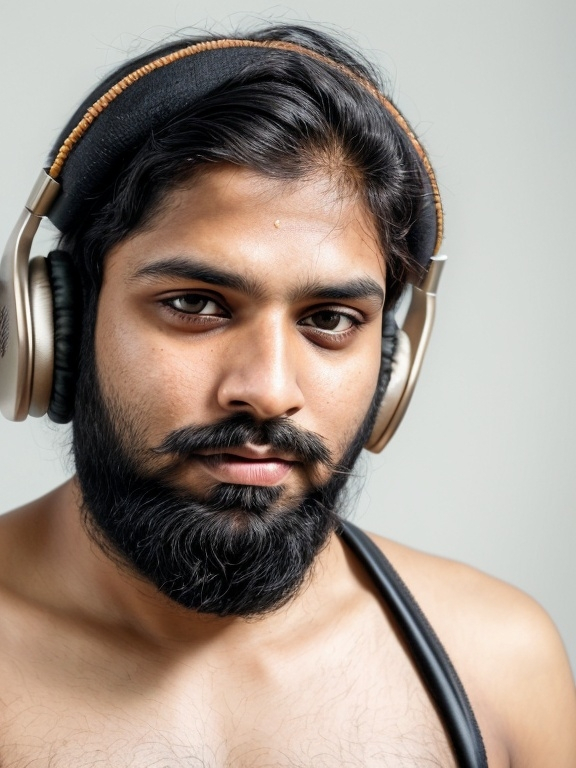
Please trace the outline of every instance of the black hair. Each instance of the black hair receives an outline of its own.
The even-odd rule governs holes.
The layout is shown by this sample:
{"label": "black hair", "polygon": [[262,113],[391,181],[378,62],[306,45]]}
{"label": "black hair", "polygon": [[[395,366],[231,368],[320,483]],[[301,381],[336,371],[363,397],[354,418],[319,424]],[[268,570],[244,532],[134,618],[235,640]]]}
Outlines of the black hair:
{"label": "black hair", "polygon": [[[193,102],[175,118],[149,134],[144,143],[118,160],[113,177],[86,201],[85,208],[63,240],[80,274],[86,307],[94,307],[100,286],[105,255],[129,234],[145,226],[170,190],[189,181],[194,175],[214,163],[230,163],[245,166],[270,177],[288,180],[303,179],[323,171],[347,194],[357,194],[374,219],[387,271],[386,309],[394,306],[407,279],[420,271],[410,252],[409,239],[412,227],[418,219],[425,193],[421,164],[412,146],[387,110],[366,88],[337,68],[316,59],[288,51],[270,49],[265,57],[258,56],[218,87]],[[237,37],[256,41],[279,40],[301,45],[345,66],[380,89],[377,76],[366,62],[323,32],[300,26],[278,25]],[[101,91],[144,63],[188,45],[218,37],[177,40],[128,63],[107,78]]]}

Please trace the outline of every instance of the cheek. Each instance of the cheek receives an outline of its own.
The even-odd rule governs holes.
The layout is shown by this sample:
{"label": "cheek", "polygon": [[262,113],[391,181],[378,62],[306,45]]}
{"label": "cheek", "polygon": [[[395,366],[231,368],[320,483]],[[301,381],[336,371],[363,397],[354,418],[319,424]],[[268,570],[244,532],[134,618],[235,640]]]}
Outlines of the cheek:
{"label": "cheek", "polygon": [[158,442],[165,437],[167,432],[188,423],[203,423],[210,395],[209,355],[204,356],[208,361],[198,360],[187,350],[169,344],[166,340],[143,328],[141,324],[133,323],[121,317],[116,317],[114,322],[109,322],[104,312],[98,317],[95,340],[96,362],[101,386],[104,396],[117,402],[126,412],[139,416],[144,427],[147,439]]}
{"label": "cheek", "polygon": [[362,424],[372,404],[379,377],[381,341],[379,335],[364,353],[341,365],[334,365],[316,371],[310,382],[307,404],[315,415],[318,425],[316,429],[328,442],[331,449],[338,452],[354,437]]}

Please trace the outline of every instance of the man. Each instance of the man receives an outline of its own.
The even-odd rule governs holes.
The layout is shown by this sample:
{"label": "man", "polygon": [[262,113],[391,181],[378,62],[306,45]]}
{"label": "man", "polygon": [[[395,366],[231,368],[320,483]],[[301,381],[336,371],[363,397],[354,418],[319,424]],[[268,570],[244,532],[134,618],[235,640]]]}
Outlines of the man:
{"label": "man", "polygon": [[[14,328],[23,284],[9,257],[2,264],[3,407],[13,419],[46,408],[56,422],[72,418],[76,477],[53,493],[0,519],[0,766],[456,766],[573,766],[576,761],[576,700],[566,656],[552,624],[526,596],[464,566],[430,557],[375,536],[367,540],[346,522],[343,490],[362,446],[381,444],[403,403],[384,399],[394,359],[401,368],[403,335],[395,332],[391,313],[407,280],[424,287],[441,236],[442,216],[434,175],[418,142],[395,108],[377,90],[370,72],[326,35],[284,26],[234,41],[181,42],[129,64],[100,85],[63,131],[41,191],[30,204],[32,218],[47,213],[63,233],[62,250],[49,255],[49,289],[54,301],[54,372],[44,376],[41,304],[43,262],[30,264],[32,336],[24,342]],[[22,348],[32,348],[33,369],[19,381]]]}

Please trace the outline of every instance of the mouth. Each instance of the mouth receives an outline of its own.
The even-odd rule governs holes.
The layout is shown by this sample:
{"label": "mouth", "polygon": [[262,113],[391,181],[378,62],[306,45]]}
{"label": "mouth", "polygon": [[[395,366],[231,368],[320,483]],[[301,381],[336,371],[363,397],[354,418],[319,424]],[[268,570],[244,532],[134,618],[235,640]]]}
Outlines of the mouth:
{"label": "mouth", "polygon": [[199,452],[194,454],[193,458],[200,463],[212,478],[219,482],[233,484],[267,486],[274,486],[280,483],[285,479],[298,462],[277,456],[266,455],[266,452],[254,450],[250,448],[239,448],[217,453]]}

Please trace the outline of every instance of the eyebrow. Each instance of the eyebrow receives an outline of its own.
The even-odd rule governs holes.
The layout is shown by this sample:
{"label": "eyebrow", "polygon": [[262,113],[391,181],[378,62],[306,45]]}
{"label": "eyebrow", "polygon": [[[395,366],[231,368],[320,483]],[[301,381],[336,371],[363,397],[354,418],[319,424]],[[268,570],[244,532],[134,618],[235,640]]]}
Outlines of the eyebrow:
{"label": "eyebrow", "polygon": [[137,281],[141,279],[172,278],[195,281],[199,281],[235,290],[242,293],[258,297],[262,294],[262,290],[255,280],[223,269],[212,266],[188,257],[175,257],[164,259],[153,262],[141,268],[131,277],[130,281]]}
{"label": "eyebrow", "polygon": [[359,277],[340,283],[328,285],[313,281],[304,282],[294,291],[290,295],[291,301],[296,301],[310,297],[329,300],[344,300],[371,299],[378,302],[379,306],[383,305],[385,298],[385,293],[383,289],[372,277]]}
{"label": "eyebrow", "polygon": [[[265,295],[265,288],[255,279],[217,267],[187,256],[160,259],[138,269],[129,281],[146,280],[160,278],[172,278],[203,282],[208,284],[231,289],[259,299]],[[386,293],[376,280],[370,277],[364,276],[333,284],[322,283],[317,280],[304,281],[289,294],[290,301],[294,302],[310,298],[328,300],[372,300],[382,307]]]}

